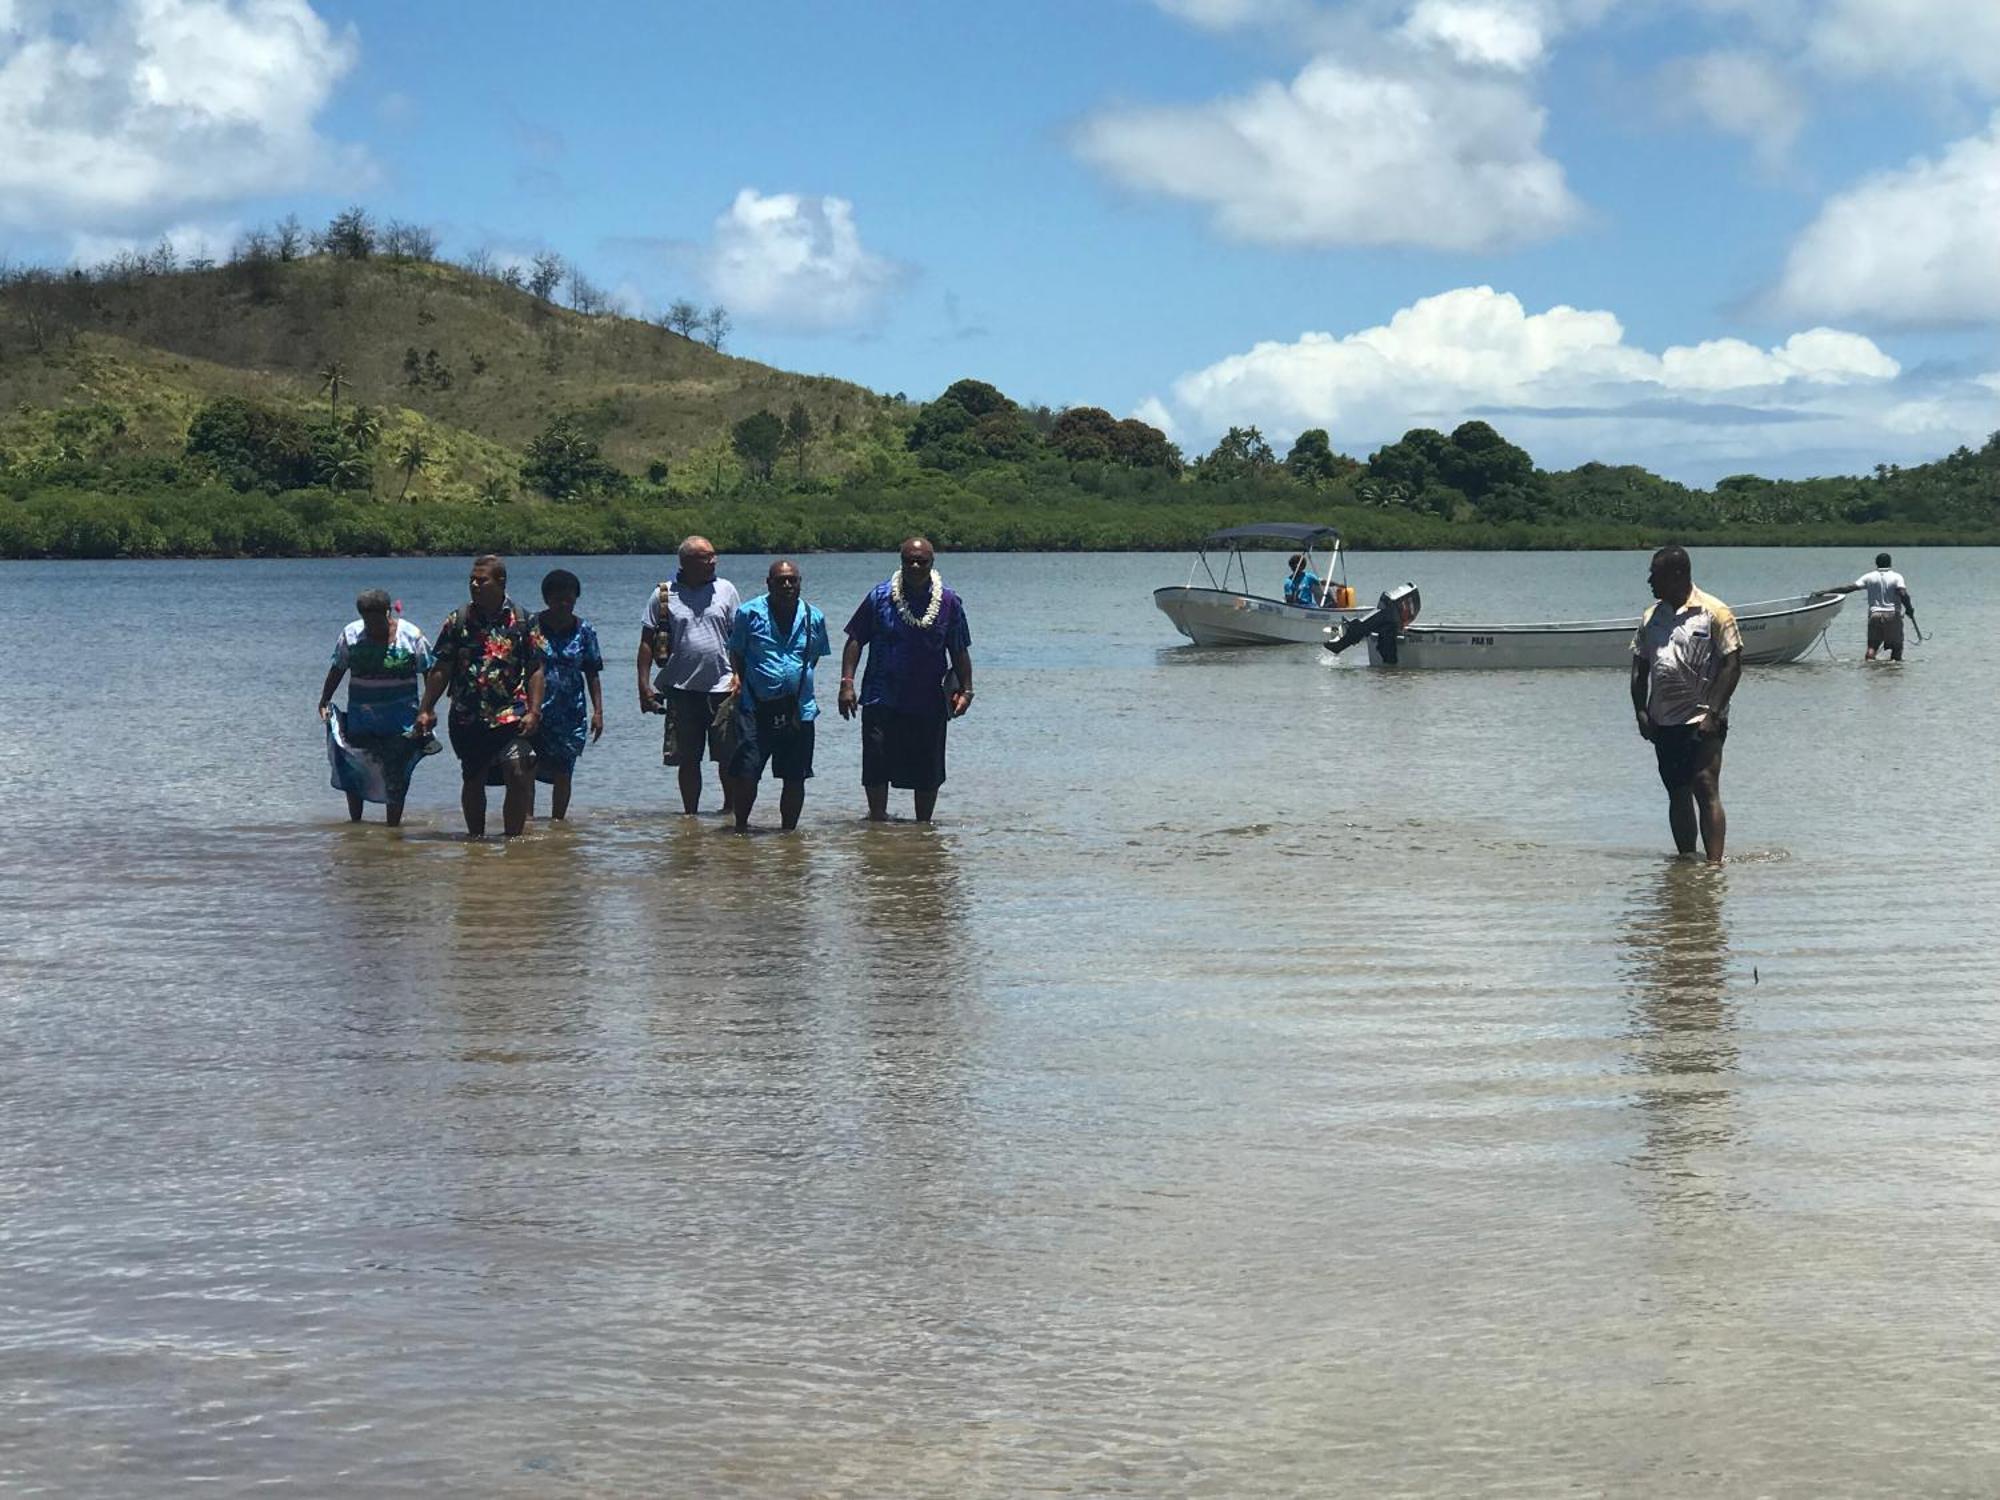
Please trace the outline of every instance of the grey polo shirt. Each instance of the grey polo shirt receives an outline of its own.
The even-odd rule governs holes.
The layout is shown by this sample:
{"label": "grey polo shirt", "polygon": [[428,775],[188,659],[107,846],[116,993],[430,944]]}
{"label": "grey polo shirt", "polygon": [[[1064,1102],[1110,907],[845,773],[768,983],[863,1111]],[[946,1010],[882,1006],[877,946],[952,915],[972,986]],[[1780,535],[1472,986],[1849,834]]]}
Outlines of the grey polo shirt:
{"label": "grey polo shirt", "polygon": [[[732,679],[727,645],[740,597],[734,585],[718,577],[700,588],[684,589],[677,579],[670,590],[672,653],[656,672],[655,685],[658,689],[710,692],[727,690]],[[641,624],[657,631],[661,623],[658,617],[658,589],[649,594]]]}

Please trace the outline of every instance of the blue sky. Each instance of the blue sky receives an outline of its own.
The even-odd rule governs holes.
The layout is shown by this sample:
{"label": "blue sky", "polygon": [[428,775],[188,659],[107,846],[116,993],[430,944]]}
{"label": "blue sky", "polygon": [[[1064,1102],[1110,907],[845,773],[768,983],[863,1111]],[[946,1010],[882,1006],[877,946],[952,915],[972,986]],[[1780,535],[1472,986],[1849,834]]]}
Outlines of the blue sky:
{"label": "blue sky", "polygon": [[2000,428],[2000,2],[1962,0],[1074,0],[1067,4],[420,4],[405,0],[0,0],[0,256],[86,261],[158,237],[214,246],[290,210],[316,222],[347,201],[438,227],[449,253],[560,250],[641,315],[680,295],[731,309],[733,353],[925,398],[961,375],[989,379],[1017,398],[1140,414],[1199,452],[1228,424],[1254,422],[1281,444],[1311,425],[1357,456],[1415,426],[1486,417],[1549,465],[1637,461],[1681,479],[1845,471],[1930,458]]}

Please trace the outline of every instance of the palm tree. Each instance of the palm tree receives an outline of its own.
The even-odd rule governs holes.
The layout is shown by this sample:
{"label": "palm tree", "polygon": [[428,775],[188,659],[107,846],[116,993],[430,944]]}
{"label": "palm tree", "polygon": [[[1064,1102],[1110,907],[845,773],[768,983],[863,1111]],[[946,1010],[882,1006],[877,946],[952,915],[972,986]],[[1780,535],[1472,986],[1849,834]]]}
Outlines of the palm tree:
{"label": "palm tree", "polygon": [[364,453],[370,451],[381,435],[382,421],[378,410],[370,406],[355,404],[342,428],[343,433]]}
{"label": "palm tree", "polygon": [[[381,434],[382,422],[379,411],[372,407],[357,403],[351,408],[348,418],[340,424],[340,430],[357,452],[364,456],[370,455]],[[375,468],[373,459],[369,457],[367,486],[371,501],[375,496]]]}
{"label": "palm tree", "polygon": [[399,501],[404,499],[414,475],[430,466],[430,456],[420,433],[413,432],[404,438],[399,448],[396,461],[404,476],[402,489],[399,495]]}
{"label": "palm tree", "polygon": [[334,422],[338,422],[337,404],[340,391],[348,382],[344,364],[338,360],[333,360],[321,369],[319,374],[322,384],[322,390],[329,395],[331,417]]}
{"label": "palm tree", "polygon": [[320,464],[322,477],[331,493],[357,489],[372,483],[373,468],[365,456],[351,442],[341,441],[322,454]]}

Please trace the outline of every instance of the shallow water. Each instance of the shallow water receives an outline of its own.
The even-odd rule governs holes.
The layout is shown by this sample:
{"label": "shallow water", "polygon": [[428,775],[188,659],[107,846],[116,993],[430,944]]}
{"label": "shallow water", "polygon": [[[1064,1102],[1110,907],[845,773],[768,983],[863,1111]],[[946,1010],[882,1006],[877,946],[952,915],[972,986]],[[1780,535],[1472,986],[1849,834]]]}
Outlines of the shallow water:
{"label": "shallow water", "polygon": [[[1393,675],[1301,650],[1184,649],[1146,598],[1185,558],[942,556],[971,613],[979,684],[933,827],[861,825],[856,733],[828,713],[801,832],[736,838],[714,816],[682,820],[631,686],[636,621],[659,562],[584,558],[584,610],[607,640],[610,732],[581,762],[572,822],[507,845],[462,842],[449,761],[420,769],[405,830],[346,825],[311,706],[354,590],[381,583],[431,632],[462,589],[463,562],[0,566],[0,624],[28,649],[0,681],[0,1493],[45,1494],[863,1495],[1180,1494],[1990,1495],[2000,1484],[1993,1406],[2000,1156],[1989,1144],[2000,1051],[1992,552],[1898,553],[1933,638],[1900,667],[1863,667],[1854,601],[1813,660],[1746,676],[1724,773],[1733,858],[1720,872],[1668,860],[1663,800],[1617,673]],[[1362,594],[1414,577],[1430,618],[1636,613],[1645,559],[1623,555],[1365,557],[1353,569]],[[1696,556],[1699,583],[1739,603],[1860,574],[1865,555],[1745,550]],[[809,557],[806,592],[839,624],[888,559]],[[725,559],[724,574],[750,585],[764,560]]]}

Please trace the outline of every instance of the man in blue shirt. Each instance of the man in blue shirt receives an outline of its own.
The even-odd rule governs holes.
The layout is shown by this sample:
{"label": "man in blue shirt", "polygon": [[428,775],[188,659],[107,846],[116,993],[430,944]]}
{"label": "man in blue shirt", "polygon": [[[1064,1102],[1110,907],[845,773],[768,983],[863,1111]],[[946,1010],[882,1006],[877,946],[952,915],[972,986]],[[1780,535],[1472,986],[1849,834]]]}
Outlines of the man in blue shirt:
{"label": "man in blue shirt", "polygon": [[[929,822],[945,771],[947,723],[969,710],[973,697],[969,629],[962,601],[935,573],[933,544],[915,535],[902,542],[899,570],[865,597],[846,626],[838,704],[843,719],[862,714],[862,777],[871,821],[886,821],[890,786],[913,790],[915,820]],[[864,646],[869,654],[863,690],[857,695],[854,680]]]}
{"label": "man in blue shirt", "polygon": [[1318,607],[1321,602],[1321,579],[1310,569],[1309,560],[1305,555],[1295,554],[1289,560],[1289,572],[1283,595],[1285,602],[1305,607]]}
{"label": "man in blue shirt", "polygon": [[769,568],[766,594],[743,604],[734,615],[728,642],[729,660],[737,686],[739,745],[726,770],[737,831],[746,831],[765,766],[770,763],[782,785],[780,808],[783,829],[795,829],[802,810],[806,780],[813,776],[814,723],[818,712],[813,692],[813,664],[831,652],[825,618],[819,609],[802,601],[802,577],[796,563],[780,559]]}

